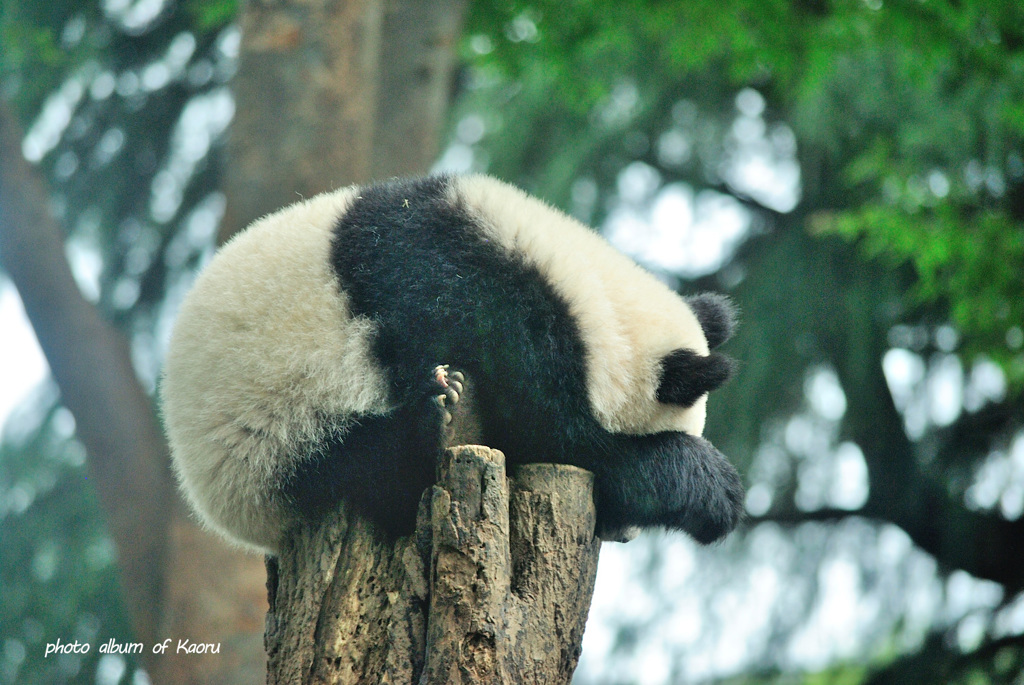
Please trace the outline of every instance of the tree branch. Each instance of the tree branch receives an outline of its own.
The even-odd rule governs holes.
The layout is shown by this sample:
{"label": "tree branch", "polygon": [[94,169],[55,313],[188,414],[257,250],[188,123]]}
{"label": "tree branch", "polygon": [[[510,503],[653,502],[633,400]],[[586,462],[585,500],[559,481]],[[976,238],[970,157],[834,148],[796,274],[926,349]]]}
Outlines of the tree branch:
{"label": "tree branch", "polygon": [[[970,511],[960,492],[949,488],[947,470],[923,465],[905,431],[902,418],[894,405],[881,365],[886,337],[884,330],[875,330],[867,337],[876,343],[862,354],[872,355],[868,374],[860,370],[863,366],[840,364],[837,369],[844,388],[862,410],[849,416],[847,429],[851,437],[862,449],[868,464],[870,497],[860,514],[892,522],[903,529],[920,548],[932,555],[947,569],[962,569],[976,576],[1001,583],[1010,595],[1024,589],[1024,575],[1019,559],[1020,544],[1024,539],[1024,520],[1007,521],[995,513]],[[871,284],[859,283],[860,287],[870,290]],[[851,339],[861,335],[853,330]]]}
{"label": "tree branch", "polygon": [[167,536],[166,516],[173,492],[165,443],[150,400],[138,382],[131,363],[129,345],[124,336],[101,317],[95,307],[81,296],[64,255],[61,229],[47,210],[47,194],[40,174],[22,158],[20,129],[7,105],[0,103],[0,260],[14,282],[61,393],[63,403],[75,416],[77,433],[89,453],[89,470],[98,492],[113,539],[118,548],[122,580],[137,639],[147,644],[155,641],[161,616]]}

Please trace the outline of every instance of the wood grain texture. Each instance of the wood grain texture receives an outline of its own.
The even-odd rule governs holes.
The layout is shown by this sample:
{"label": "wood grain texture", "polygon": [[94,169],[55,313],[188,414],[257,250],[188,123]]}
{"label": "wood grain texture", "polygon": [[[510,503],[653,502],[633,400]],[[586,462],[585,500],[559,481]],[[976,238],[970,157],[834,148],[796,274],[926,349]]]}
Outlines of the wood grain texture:
{"label": "wood grain texture", "polygon": [[278,559],[268,559],[270,607],[267,618],[268,683],[500,683],[523,682],[568,683],[576,665],[596,573],[600,541],[594,534],[593,475],[573,466],[540,464],[520,467],[513,478],[506,477],[503,454],[485,447],[465,446],[447,450],[437,485],[423,495],[416,534],[393,543],[382,541],[364,521],[341,510],[317,527],[297,530]]}

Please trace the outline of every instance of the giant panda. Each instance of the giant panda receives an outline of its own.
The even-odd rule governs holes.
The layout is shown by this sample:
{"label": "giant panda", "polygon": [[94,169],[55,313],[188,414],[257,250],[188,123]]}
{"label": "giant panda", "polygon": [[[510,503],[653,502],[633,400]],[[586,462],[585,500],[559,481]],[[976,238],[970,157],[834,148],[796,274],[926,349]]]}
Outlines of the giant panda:
{"label": "giant panda", "polygon": [[319,517],[343,500],[387,537],[412,533],[420,494],[434,482],[436,461],[448,442],[446,423],[459,410],[459,395],[471,388],[480,442],[503,451],[510,466],[527,461],[574,464],[594,473],[599,532],[639,527],[678,529],[707,544],[730,532],[741,516],[743,493],[737,470],[702,436],[707,394],[730,376],[732,360],[713,350],[731,335],[735,315],[728,299],[711,293],[683,299],[582,224],[512,186],[486,176],[441,175],[342,189],[305,200],[258,220],[223,247],[203,271],[182,304],[169,343],[161,389],[163,414],[176,473],[186,496],[205,524],[241,545],[274,554],[293,525]]}

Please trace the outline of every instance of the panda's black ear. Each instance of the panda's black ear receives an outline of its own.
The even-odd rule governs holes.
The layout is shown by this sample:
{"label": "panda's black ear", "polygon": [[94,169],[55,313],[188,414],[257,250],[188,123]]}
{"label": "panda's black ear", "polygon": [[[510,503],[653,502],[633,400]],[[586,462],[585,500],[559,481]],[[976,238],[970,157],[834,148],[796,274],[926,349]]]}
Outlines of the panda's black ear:
{"label": "panda's black ear", "polygon": [[732,336],[737,323],[737,309],[728,296],[707,292],[685,298],[687,303],[696,315],[711,349],[718,347]]}

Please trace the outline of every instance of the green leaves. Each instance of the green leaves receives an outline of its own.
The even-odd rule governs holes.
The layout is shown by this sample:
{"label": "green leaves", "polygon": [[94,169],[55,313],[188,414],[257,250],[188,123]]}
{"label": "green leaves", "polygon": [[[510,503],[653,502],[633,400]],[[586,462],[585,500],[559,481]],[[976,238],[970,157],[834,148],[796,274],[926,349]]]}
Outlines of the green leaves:
{"label": "green leaves", "polygon": [[1024,380],[1018,365],[1013,362],[1019,351],[1013,342],[1024,321],[1024,227],[1002,208],[981,208],[954,201],[942,201],[929,208],[910,211],[898,205],[871,204],[833,215],[817,215],[811,223],[817,231],[838,234],[858,242],[866,258],[882,260],[894,265],[911,264],[917,278],[911,294],[919,303],[946,302],[950,319],[965,336],[965,348],[968,353],[984,353],[1002,364],[1018,387]]}
{"label": "green leaves", "polygon": [[215,31],[222,28],[235,19],[238,12],[238,0],[189,0],[185,5],[185,10],[193,20],[194,27],[201,31]]}

